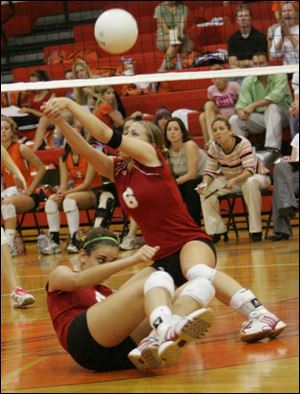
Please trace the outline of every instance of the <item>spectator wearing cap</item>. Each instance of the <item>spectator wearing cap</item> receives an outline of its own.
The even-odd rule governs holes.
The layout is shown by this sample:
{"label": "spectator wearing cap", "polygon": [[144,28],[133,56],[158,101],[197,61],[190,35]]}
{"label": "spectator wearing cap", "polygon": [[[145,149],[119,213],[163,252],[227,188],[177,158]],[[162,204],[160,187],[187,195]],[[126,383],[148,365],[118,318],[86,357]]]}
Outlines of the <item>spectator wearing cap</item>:
{"label": "spectator wearing cap", "polygon": [[154,122],[161,130],[164,133],[166,123],[172,116],[172,111],[168,108],[163,106],[159,108],[158,108],[155,113],[155,117]]}

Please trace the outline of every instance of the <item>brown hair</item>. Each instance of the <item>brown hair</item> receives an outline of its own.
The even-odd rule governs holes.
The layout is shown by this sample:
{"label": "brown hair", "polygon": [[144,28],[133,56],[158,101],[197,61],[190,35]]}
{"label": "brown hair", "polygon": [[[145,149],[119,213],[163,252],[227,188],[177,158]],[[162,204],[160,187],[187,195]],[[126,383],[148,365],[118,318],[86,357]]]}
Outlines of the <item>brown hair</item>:
{"label": "brown hair", "polygon": [[244,10],[248,11],[252,19],[253,13],[252,15],[252,11],[249,5],[247,4],[241,4],[236,8],[235,13],[235,17],[237,18],[239,12],[242,12]]}
{"label": "brown hair", "polygon": [[211,128],[213,127],[214,123],[218,122],[216,121],[221,121],[226,125],[228,129],[231,129],[231,125],[227,119],[223,117],[219,116],[215,118],[211,124]]}
{"label": "brown hair", "polygon": [[182,138],[183,142],[185,142],[191,139],[191,137],[184,123],[181,119],[176,117],[171,117],[167,122],[165,126],[164,132],[165,140],[166,147],[169,148],[171,145],[167,138],[167,128],[170,122],[177,122],[177,123],[180,127],[182,134]]}
{"label": "brown hair", "polygon": [[159,127],[152,122],[148,121],[142,121],[144,120],[136,122],[140,124],[145,128],[146,132],[148,138],[150,143],[153,144],[163,152],[165,149],[165,147],[162,133]]}

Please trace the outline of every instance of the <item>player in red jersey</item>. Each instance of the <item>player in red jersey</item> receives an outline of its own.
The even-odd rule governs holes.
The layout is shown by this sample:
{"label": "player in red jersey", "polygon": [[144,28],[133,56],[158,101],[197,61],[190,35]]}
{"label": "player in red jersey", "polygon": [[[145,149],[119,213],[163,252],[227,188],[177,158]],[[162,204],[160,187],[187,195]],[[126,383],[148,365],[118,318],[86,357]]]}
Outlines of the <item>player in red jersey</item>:
{"label": "player in red jersey", "polygon": [[[115,182],[121,206],[139,225],[147,244],[154,246],[159,245],[160,249],[155,256],[155,262],[131,278],[123,287],[130,285],[136,280],[147,277],[153,269],[169,272],[178,287],[187,281],[191,284],[188,294],[205,308],[216,293],[217,298],[236,309],[247,319],[240,332],[241,339],[245,341],[253,341],[277,335],[287,326],[264,307],[250,290],[244,288],[228,275],[215,269],[216,261],[216,253],[209,236],[199,229],[190,216],[167,164],[159,148],[163,146],[162,135],[155,125],[149,122],[135,122],[130,126],[125,136],[114,131],[78,104],[66,98],[52,98],[43,108],[44,114],[58,126],[69,142],[82,155],[86,157],[99,173]],[[69,111],[75,116],[94,138],[120,152],[120,158],[113,158],[96,151],[74,132],[61,115],[61,111]],[[167,321],[172,312],[166,307],[160,308],[159,299],[150,317],[150,323],[156,330],[160,343],[164,343],[169,329],[160,330],[160,325]],[[161,354],[159,345],[157,355]]]}
{"label": "player in red jersey", "polygon": [[[148,319],[144,318],[150,315],[157,296],[165,299],[166,304],[171,306],[173,314],[172,318],[176,323],[177,342],[189,342],[198,338],[203,335],[212,322],[213,316],[211,309],[199,308],[199,304],[189,297],[189,313],[186,317],[182,315],[182,301],[179,287],[175,298],[175,287],[171,276],[165,272],[154,272],[148,279],[135,281],[132,286],[127,286],[115,292],[101,283],[114,273],[138,263],[151,259],[160,248],[145,245],[131,256],[116,260],[119,250],[118,242],[112,233],[102,228],[90,230],[83,242],[81,250],[81,272],[73,272],[68,266],[58,266],[52,272],[46,285],[48,310],[59,341],[63,347],[80,366],[97,371],[108,371],[128,368],[132,368],[133,364],[142,369],[148,366],[137,358],[131,357],[132,363],[128,360],[127,355],[150,330]],[[169,343],[165,342],[163,355],[174,358],[173,351]],[[152,355],[148,351],[148,357],[152,367],[158,367],[162,363],[156,358],[152,359]],[[153,344],[157,338],[153,338]]]}

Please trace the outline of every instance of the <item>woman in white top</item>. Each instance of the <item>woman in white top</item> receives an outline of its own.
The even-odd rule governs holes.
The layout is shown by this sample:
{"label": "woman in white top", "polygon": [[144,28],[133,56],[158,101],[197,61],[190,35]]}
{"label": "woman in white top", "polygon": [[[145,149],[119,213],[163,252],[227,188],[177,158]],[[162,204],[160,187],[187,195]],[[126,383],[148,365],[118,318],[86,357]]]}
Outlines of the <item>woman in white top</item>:
{"label": "woman in white top", "polygon": [[283,58],[283,64],[299,64],[299,20],[297,7],[295,2],[290,1],[288,2],[284,2],[280,10],[280,24],[275,31],[271,49],[269,54],[274,58]]}
{"label": "woman in white top", "polygon": [[190,214],[196,223],[200,226],[201,220],[201,204],[197,193],[194,189],[202,179],[205,169],[207,156],[203,150],[199,148],[197,144],[191,138],[182,120],[174,117],[168,120],[165,127],[165,142],[168,149],[168,161],[184,201],[186,204]]}

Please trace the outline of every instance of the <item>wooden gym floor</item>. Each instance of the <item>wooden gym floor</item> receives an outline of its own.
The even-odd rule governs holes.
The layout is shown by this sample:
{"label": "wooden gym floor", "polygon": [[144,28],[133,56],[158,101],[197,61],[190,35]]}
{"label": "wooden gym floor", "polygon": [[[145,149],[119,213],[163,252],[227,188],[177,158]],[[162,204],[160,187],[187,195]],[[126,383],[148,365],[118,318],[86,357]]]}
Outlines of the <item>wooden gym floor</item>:
{"label": "wooden gym floor", "polygon": [[[222,241],[217,245],[218,259],[218,268],[230,274],[246,287],[250,288],[265,305],[287,323],[287,328],[277,339],[264,341],[254,344],[246,344],[240,341],[238,335],[242,317],[228,307],[215,300],[211,304],[216,316],[213,326],[202,340],[186,348],[181,359],[174,365],[145,373],[134,370],[126,370],[108,373],[94,373],[87,371],[76,365],[60,346],[57,340],[47,313],[44,287],[49,273],[59,263],[69,264],[69,258],[66,254],[56,257],[39,257],[36,252],[36,243],[27,243],[27,254],[13,259],[17,269],[21,285],[36,296],[36,303],[26,309],[16,310],[12,309],[7,289],[2,277],[1,316],[1,392],[59,393],[100,392],[110,393],[185,392],[207,393],[211,392],[226,393],[299,393],[298,379],[299,365],[298,361],[299,281],[299,253],[298,230],[294,230],[293,238],[289,241],[249,243],[247,231],[240,231],[240,242],[236,241],[232,232],[230,241],[226,244]],[[116,289],[136,271],[142,268],[142,264],[112,276],[107,283]]]}

